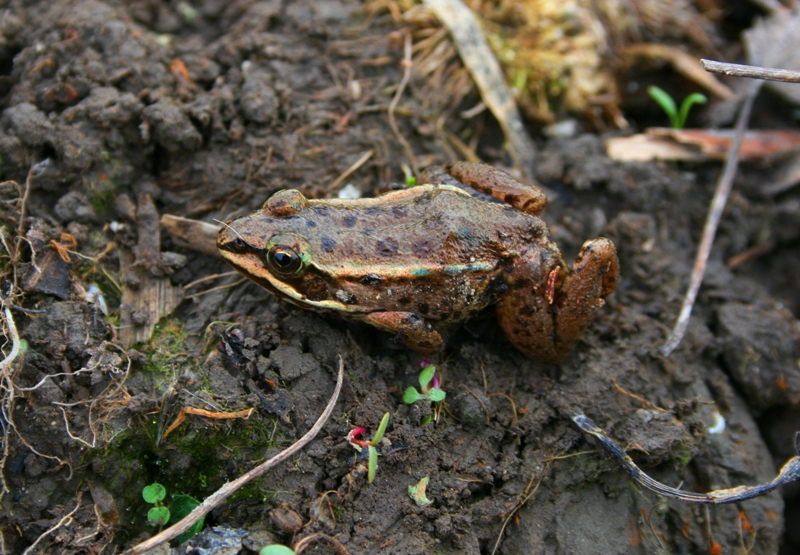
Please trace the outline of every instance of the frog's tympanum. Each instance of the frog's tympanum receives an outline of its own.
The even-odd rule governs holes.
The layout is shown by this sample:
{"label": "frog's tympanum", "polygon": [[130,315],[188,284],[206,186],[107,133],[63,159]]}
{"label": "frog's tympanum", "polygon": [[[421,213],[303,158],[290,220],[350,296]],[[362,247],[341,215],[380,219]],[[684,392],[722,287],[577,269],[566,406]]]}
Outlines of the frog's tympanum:
{"label": "frog's tympanum", "polygon": [[270,197],[260,211],[228,222],[218,237],[218,251],[235,269],[274,294],[306,309],[335,312],[397,334],[409,348],[428,354],[441,349],[445,332],[493,304],[501,327],[514,346],[529,357],[546,362],[561,362],[591,320],[595,310],[614,289],[620,270],[613,242],[601,237],[585,242],[571,270],[566,266],[556,245],[549,240],[547,226],[538,216],[548,201],[541,189],[519,183],[504,172],[483,164],[455,163],[440,169],[435,183],[457,180],[502,202],[478,199],[453,184],[426,184],[367,199],[311,200],[296,190],[283,190]]}

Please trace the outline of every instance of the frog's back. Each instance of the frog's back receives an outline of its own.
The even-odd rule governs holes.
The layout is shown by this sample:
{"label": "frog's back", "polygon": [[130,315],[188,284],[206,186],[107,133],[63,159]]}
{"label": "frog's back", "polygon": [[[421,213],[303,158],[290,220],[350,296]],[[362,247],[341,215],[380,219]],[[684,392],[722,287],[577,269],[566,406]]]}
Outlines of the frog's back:
{"label": "frog's back", "polygon": [[364,264],[396,266],[432,263],[452,264],[490,263],[506,255],[520,241],[532,242],[546,238],[547,229],[541,220],[501,203],[480,201],[461,190],[450,186],[426,185],[370,199],[327,201],[309,201],[306,209],[298,212],[296,217],[284,220],[285,230],[304,236],[311,246],[315,257],[320,263],[333,264],[343,261],[358,261]]}

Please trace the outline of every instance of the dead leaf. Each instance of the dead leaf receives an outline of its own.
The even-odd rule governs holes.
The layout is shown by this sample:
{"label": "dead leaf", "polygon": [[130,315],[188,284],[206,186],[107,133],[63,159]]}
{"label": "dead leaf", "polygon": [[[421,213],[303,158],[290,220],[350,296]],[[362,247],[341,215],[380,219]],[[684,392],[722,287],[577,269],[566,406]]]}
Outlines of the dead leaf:
{"label": "dead leaf", "polygon": [[[680,160],[724,160],[734,139],[735,130],[718,130],[651,128],[644,134],[609,139],[606,144],[608,156],[614,160],[627,161]],[[780,130],[754,131],[745,132],[740,152],[740,160],[751,162],[800,150],[800,132]]]}

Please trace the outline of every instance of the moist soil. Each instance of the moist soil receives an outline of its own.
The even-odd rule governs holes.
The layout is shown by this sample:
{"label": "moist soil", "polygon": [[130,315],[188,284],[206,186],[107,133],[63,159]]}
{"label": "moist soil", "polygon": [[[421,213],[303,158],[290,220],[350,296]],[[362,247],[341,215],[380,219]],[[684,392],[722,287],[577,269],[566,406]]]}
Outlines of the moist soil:
{"label": "moist soil", "polygon": [[[552,198],[543,216],[568,261],[590,237],[607,236],[616,243],[621,264],[620,284],[563,365],[548,366],[524,358],[505,339],[489,313],[454,333],[444,352],[427,360],[372,327],[298,309],[230,273],[220,257],[180,247],[153,223],[165,213],[211,222],[249,213],[279,188],[297,188],[310,197],[334,196],[347,183],[369,196],[391,183],[402,183],[410,147],[419,168],[456,159],[448,133],[465,138],[488,163],[508,167],[497,126],[486,112],[465,120],[460,112],[479,103],[474,91],[456,105],[430,94],[413,74],[395,109],[396,133],[387,114],[402,77],[403,34],[387,13],[372,16],[351,0],[202,2],[9,0],[0,13],[0,160],[2,205],[4,300],[24,342],[22,355],[3,369],[3,495],[0,516],[3,552],[63,553],[118,553],[155,534],[141,490],[154,481],[165,486],[172,510],[181,494],[201,499],[301,437],[320,415],[334,388],[339,357],[344,361],[345,383],[332,417],[308,448],[242,490],[206,518],[203,532],[174,550],[181,553],[252,553],[272,542],[291,544],[309,536],[314,553],[566,553],[793,553],[800,548],[798,490],[793,486],[747,502],[708,508],[664,499],[633,482],[610,456],[572,424],[562,407],[581,408],[657,480],[695,492],[769,481],[793,451],[795,429],[800,431],[798,190],[767,198],[763,167],[742,167],[711,254],[709,269],[681,347],[668,358],[658,352],[676,319],[720,165],[624,164],[607,159],[602,136],[587,133],[538,141],[535,176]],[[143,326],[151,316],[126,309],[124,292],[144,291],[148,279],[185,290],[185,299],[156,326],[151,340],[124,346],[119,326]],[[358,425],[371,437],[385,412],[391,415],[373,484],[367,483],[366,462],[344,439]],[[442,407],[401,402],[427,362],[434,363],[447,397]],[[183,406],[226,413],[255,408],[249,418],[219,419],[193,414],[163,437]],[[416,505],[407,489],[428,476],[427,505]],[[370,151],[371,156],[344,180],[338,178]],[[752,254],[731,269],[730,258],[745,252]]]}

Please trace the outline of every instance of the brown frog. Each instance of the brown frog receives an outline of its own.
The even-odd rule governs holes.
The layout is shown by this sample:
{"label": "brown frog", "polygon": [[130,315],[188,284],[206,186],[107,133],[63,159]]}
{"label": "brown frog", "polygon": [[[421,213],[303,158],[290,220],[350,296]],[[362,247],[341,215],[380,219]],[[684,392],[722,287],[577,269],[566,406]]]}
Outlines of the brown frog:
{"label": "brown frog", "polygon": [[307,309],[335,312],[399,335],[408,348],[428,354],[442,348],[444,332],[494,304],[500,325],[513,345],[530,358],[551,363],[562,361],[592,319],[594,311],[614,289],[620,272],[613,242],[602,237],[585,242],[570,272],[555,244],[549,240],[547,226],[538,216],[548,202],[541,189],[521,184],[502,171],[483,164],[455,163],[445,166],[439,182],[455,179],[502,202],[479,200],[455,185],[439,184],[420,185],[374,198],[353,200],[309,200],[297,190],[283,190],[270,197],[260,211],[228,222],[218,235],[218,251],[232,267],[276,295]]}

